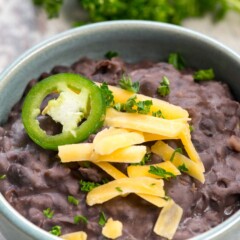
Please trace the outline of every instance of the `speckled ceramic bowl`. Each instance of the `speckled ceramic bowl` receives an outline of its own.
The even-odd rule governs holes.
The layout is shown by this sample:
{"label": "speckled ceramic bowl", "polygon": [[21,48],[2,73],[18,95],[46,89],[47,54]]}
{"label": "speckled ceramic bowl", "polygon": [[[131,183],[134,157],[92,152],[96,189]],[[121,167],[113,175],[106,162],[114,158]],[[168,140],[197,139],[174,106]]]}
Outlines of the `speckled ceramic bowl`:
{"label": "speckled ceramic bowl", "polygon": [[[140,21],[115,21],[89,25],[71,30],[58,35],[33,48],[23,55],[0,75],[0,123],[4,122],[13,104],[17,102],[21,96],[25,87],[30,79],[39,76],[42,72],[50,70],[54,66],[60,64],[71,64],[82,56],[87,56],[91,58],[102,58],[107,51],[112,50],[120,52],[123,59],[132,62],[144,59],[149,59],[153,60],[166,59],[169,53],[174,52],[178,52],[183,54],[186,60],[192,67],[203,68],[213,67],[216,73],[216,78],[227,83],[231,89],[236,98],[240,101],[240,57],[229,49],[217,42],[207,37],[195,32],[179,27],[171,25],[152,22]],[[36,239],[43,240],[48,240],[60,239],[55,237],[35,226],[15,211],[0,194],[0,230],[7,240],[11,240],[15,239],[22,240]],[[218,239],[240,239],[240,210],[226,221],[214,228],[192,239],[195,240]]]}

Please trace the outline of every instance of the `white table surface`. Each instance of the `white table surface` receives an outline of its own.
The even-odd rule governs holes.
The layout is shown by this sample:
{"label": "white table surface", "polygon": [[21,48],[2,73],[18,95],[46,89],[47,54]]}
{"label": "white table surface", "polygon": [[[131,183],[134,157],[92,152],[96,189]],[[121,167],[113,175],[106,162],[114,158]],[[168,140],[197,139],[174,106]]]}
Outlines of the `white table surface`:
{"label": "white table surface", "polygon": [[[64,7],[65,11],[63,11],[59,19],[47,20],[46,14],[41,10],[36,10],[33,6],[31,0],[26,0],[22,1],[16,0],[0,0],[0,72],[20,55],[29,48],[47,38],[70,28],[72,20],[68,18],[64,12],[71,11],[71,16],[75,16],[79,8],[75,8],[76,1],[72,0],[65,1],[66,3]],[[240,55],[240,16],[232,12],[226,16],[225,20],[215,24],[213,24],[209,16],[207,16],[202,19],[191,19],[184,21],[183,26],[203,33],[219,41],[229,47]],[[0,234],[0,240],[5,240],[5,238]],[[12,240],[11,238],[6,240]]]}

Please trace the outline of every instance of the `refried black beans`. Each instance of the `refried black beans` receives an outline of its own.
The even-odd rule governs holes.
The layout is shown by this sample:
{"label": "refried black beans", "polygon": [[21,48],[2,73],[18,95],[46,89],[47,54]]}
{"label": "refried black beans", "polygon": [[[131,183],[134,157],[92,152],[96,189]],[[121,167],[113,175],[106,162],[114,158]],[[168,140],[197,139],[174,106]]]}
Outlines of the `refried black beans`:
{"label": "refried black beans", "polygon": [[[174,239],[186,239],[206,231],[219,224],[240,209],[240,131],[239,127],[240,113],[240,104],[233,100],[227,85],[214,81],[194,82],[191,70],[178,71],[173,66],[166,63],[155,63],[148,61],[132,64],[125,63],[119,58],[98,61],[84,58],[69,66],[55,66],[50,73],[43,73],[38,80],[32,80],[24,93],[39,80],[53,74],[65,72],[78,73],[98,82],[105,82],[111,85],[117,85],[123,73],[129,74],[133,81],[140,81],[140,93],[153,97],[160,98],[156,91],[163,76],[167,76],[170,81],[170,94],[162,99],[182,107],[188,111],[192,119],[191,124],[193,125],[192,140],[204,164],[206,170],[205,174],[206,182],[202,184],[185,174],[169,181],[165,181],[166,194],[173,198],[175,202],[183,208],[184,213]],[[21,119],[22,100],[15,105],[10,113],[8,122],[0,128],[0,174],[6,174],[6,179],[0,181],[0,191],[11,205],[25,217],[38,226],[49,232],[54,225],[62,226],[62,234],[82,230],[88,233],[88,239],[104,239],[101,233],[102,228],[98,223],[100,211],[104,211],[105,215],[123,223],[123,234],[119,239],[130,240],[163,239],[152,232],[160,210],[132,193],[126,197],[117,197],[103,204],[90,207],[86,205],[85,200],[86,194],[80,190],[79,180],[99,182],[106,178],[112,178],[95,166],[78,165],[78,163],[66,164],[61,164],[57,156],[57,152],[44,150],[31,141],[24,129]],[[43,119],[41,123],[50,132],[55,132],[54,127],[49,119]],[[74,224],[75,215],[83,215],[88,219],[88,223]],[[43,214],[43,210],[50,208],[54,211],[53,219],[48,219]],[[70,194],[79,200],[79,204],[75,206],[69,203],[67,198]],[[162,161],[159,157],[153,154],[151,163]],[[124,171],[126,166],[117,163],[115,166]],[[94,135],[90,135],[89,142],[93,141]]]}

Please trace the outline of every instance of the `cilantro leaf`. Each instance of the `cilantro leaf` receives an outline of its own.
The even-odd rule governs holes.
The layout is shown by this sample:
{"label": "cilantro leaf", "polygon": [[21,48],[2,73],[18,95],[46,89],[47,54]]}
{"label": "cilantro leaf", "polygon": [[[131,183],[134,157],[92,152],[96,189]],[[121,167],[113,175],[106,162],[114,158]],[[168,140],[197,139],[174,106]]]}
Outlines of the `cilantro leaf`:
{"label": "cilantro leaf", "polygon": [[76,206],[79,204],[79,200],[74,197],[70,195],[68,197],[68,202]]}
{"label": "cilantro leaf", "polygon": [[182,154],[182,149],[180,148],[176,148],[174,152],[173,152],[171,156],[170,161],[173,162],[174,158],[176,153],[178,153]]}
{"label": "cilantro leaf", "polygon": [[53,226],[52,229],[48,232],[51,233],[52,235],[59,236],[61,235],[61,226],[55,225],[57,226]]}
{"label": "cilantro leaf", "polygon": [[80,186],[81,191],[85,192],[89,192],[90,191],[94,188],[100,186],[100,184],[98,183],[91,182],[80,180],[80,183],[79,181],[81,188]]}
{"label": "cilantro leaf", "polygon": [[116,187],[115,189],[120,192],[124,192],[123,191],[120,187]]}
{"label": "cilantro leaf", "polygon": [[123,75],[121,79],[119,81],[119,85],[121,88],[131,92],[138,93],[140,88],[140,83],[138,82],[132,82],[131,78],[129,76]]}
{"label": "cilantro leaf", "polygon": [[161,110],[159,110],[155,112],[152,112],[152,116],[161,118],[165,118],[164,117]]}
{"label": "cilantro leaf", "polygon": [[174,178],[177,176],[173,174],[174,173],[169,172],[162,168],[157,166],[150,166],[150,168],[148,172],[155,175],[159,176],[167,180],[170,180],[168,179],[172,177]]}
{"label": "cilantro leaf", "polygon": [[194,74],[194,76],[193,76],[195,81],[202,81],[206,80],[204,81],[212,80],[216,77],[215,76],[214,72],[212,68],[209,69],[196,71]]}
{"label": "cilantro leaf", "polygon": [[105,101],[107,107],[111,107],[114,103],[114,98],[113,94],[111,90],[109,90],[107,83],[103,82],[100,87],[101,90],[104,97]]}
{"label": "cilantro leaf", "polygon": [[117,57],[119,54],[117,52],[113,51],[109,51],[104,55],[105,57],[106,58],[110,60],[114,57]]}
{"label": "cilantro leaf", "polygon": [[6,175],[4,174],[2,175],[0,175],[0,180],[5,180],[6,179]]}
{"label": "cilantro leaf", "polygon": [[43,215],[49,219],[53,218],[54,212],[54,211],[49,208],[48,208],[44,210],[43,211]]}
{"label": "cilantro leaf", "polygon": [[170,82],[169,80],[165,75],[162,79],[162,81],[159,86],[157,90],[158,94],[163,97],[167,96],[170,92]]}
{"label": "cilantro leaf", "polygon": [[103,211],[101,211],[99,216],[99,220],[98,223],[100,226],[104,226],[106,224],[107,220],[105,215]]}
{"label": "cilantro leaf", "polygon": [[184,163],[182,165],[178,166],[179,171],[183,172],[187,172],[188,170],[188,169]]}
{"label": "cilantro leaf", "polygon": [[136,163],[130,164],[134,166],[140,165],[143,166],[141,165],[146,165],[147,163],[151,161],[151,152],[147,153],[146,153],[141,161],[142,162]]}
{"label": "cilantro leaf", "polygon": [[148,114],[152,105],[152,100],[138,101],[138,102],[136,101],[137,97],[136,95],[135,95],[131,97],[125,102],[127,103],[118,103],[114,105],[114,109],[115,109],[118,111],[132,113],[137,113],[135,112],[142,114]]}
{"label": "cilantro leaf", "polygon": [[168,63],[173,65],[176,69],[181,70],[185,68],[185,62],[182,56],[178,53],[171,53],[168,58]]}
{"label": "cilantro leaf", "polygon": [[87,224],[88,222],[88,220],[85,216],[81,215],[78,215],[74,216],[74,223],[77,224],[80,222]]}
{"label": "cilantro leaf", "polygon": [[194,129],[193,125],[189,125],[189,129],[191,133],[192,131],[193,133]]}
{"label": "cilantro leaf", "polygon": [[150,111],[151,106],[153,105],[152,100],[146,100],[144,101],[140,101],[136,103],[137,107],[137,112],[141,114],[148,114]]}

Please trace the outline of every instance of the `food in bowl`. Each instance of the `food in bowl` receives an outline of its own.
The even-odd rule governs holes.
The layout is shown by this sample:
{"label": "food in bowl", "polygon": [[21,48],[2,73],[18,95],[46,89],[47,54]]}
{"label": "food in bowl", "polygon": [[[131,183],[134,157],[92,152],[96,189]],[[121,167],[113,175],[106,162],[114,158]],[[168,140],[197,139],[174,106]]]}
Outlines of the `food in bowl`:
{"label": "food in bowl", "polygon": [[[172,64],[147,61],[130,64],[116,57],[110,59],[94,60],[83,58],[69,67],[65,66],[57,66],[49,73],[44,73],[37,79],[32,80],[25,92],[26,96],[31,87],[41,80],[58,73],[76,73],[100,83],[114,93],[114,86],[118,86],[120,78],[130,89],[122,91],[135,91],[138,87],[135,83],[139,82],[139,93],[149,97],[163,100],[186,110],[191,118],[190,126],[193,143],[205,167],[205,184],[201,174],[204,170],[200,169],[198,180],[188,176],[188,167],[182,163],[177,177],[172,178],[173,173],[167,170],[168,176],[164,183],[165,194],[161,196],[163,201],[168,202],[172,199],[183,211],[179,214],[181,221],[173,239],[185,239],[199,234],[206,231],[220,223],[239,209],[239,202],[240,184],[237,180],[240,168],[239,159],[240,152],[239,147],[240,142],[239,121],[240,110],[239,103],[234,101],[226,85],[215,81],[200,81],[201,72],[196,72],[183,66],[183,62],[179,60],[179,55],[175,55],[178,64],[171,60]],[[22,123],[21,116],[21,110],[25,95],[22,100],[14,106],[9,116],[8,122],[0,128],[1,140],[0,170],[3,178],[0,182],[1,192],[13,207],[28,219],[38,226],[57,235],[81,231],[86,232],[89,239],[102,239],[102,233],[108,236],[108,232],[104,227],[110,224],[122,229],[119,239],[162,239],[153,231],[161,209],[134,194],[115,197],[108,201],[90,206],[86,202],[86,195],[112,182],[114,178],[104,171],[101,163],[97,165],[90,161],[61,163],[56,151],[44,149],[30,139]],[[148,142],[144,145],[151,149],[140,164],[118,163],[110,163],[114,168],[127,175],[132,168],[132,174],[141,172],[140,168],[162,162],[165,155],[161,155],[166,149],[171,150],[170,158],[177,158],[183,155],[188,156],[178,137],[172,136],[161,140]],[[44,100],[41,109],[48,113],[39,117],[40,126],[49,134],[56,134],[63,131],[61,124],[55,123],[52,119],[54,115],[47,111],[49,98],[57,100],[59,96],[55,93]],[[112,108],[107,109],[112,115],[126,112],[121,103],[115,102]],[[91,134],[84,144],[86,148],[81,148],[82,154],[97,139],[96,134]],[[131,114],[140,114],[135,112],[136,108],[135,93],[130,93],[131,98],[130,107]],[[163,112],[154,111],[156,118],[163,122],[170,117]],[[109,125],[98,129],[99,133],[109,130]],[[121,195],[122,188],[117,185],[115,194]],[[61,160],[64,155],[64,146],[59,148]],[[152,187],[161,184],[162,180],[151,182]],[[129,129],[124,129],[125,133],[133,133]],[[167,224],[170,228],[174,220]],[[183,121],[188,121],[188,115]],[[110,127],[121,128],[115,125]],[[139,152],[143,149],[138,148]],[[212,79],[212,70],[210,75]]]}

